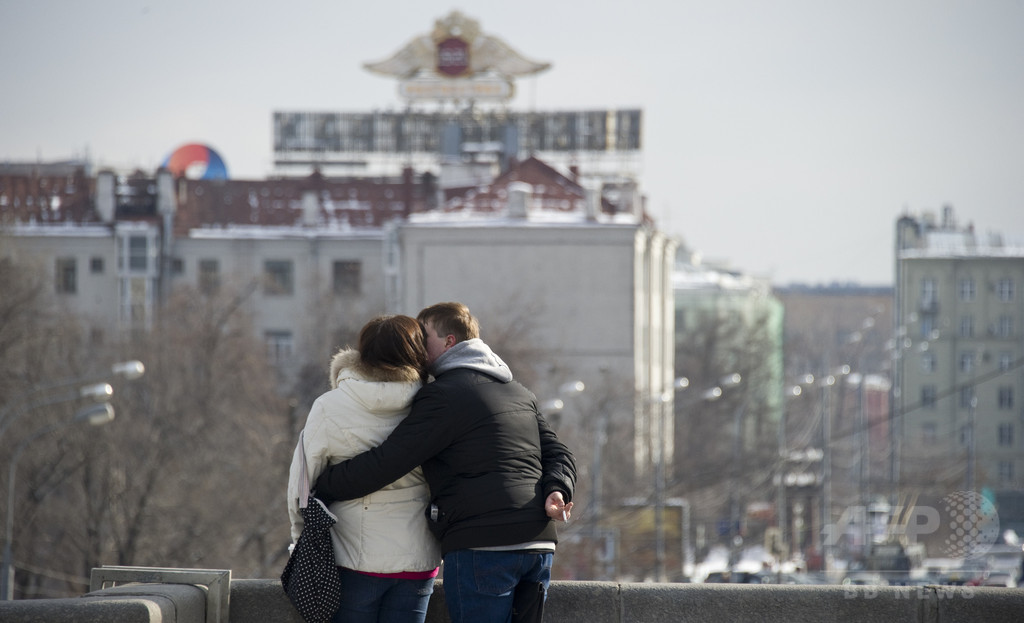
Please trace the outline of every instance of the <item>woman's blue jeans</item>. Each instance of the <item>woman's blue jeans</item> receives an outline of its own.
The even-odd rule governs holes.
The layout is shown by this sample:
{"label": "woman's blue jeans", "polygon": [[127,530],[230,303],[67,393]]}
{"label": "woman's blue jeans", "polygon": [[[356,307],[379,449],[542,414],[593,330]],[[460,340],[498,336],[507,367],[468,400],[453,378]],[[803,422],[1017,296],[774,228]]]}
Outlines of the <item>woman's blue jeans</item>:
{"label": "woman's blue jeans", "polygon": [[434,586],[435,579],[419,580],[384,578],[365,575],[345,568],[340,568],[342,590],[341,595],[341,606],[332,619],[334,623],[423,623],[426,617],[428,602]]}
{"label": "woman's blue jeans", "polygon": [[554,555],[549,552],[538,553],[467,550],[453,550],[444,556],[443,579],[445,599],[452,623],[505,623],[510,621],[514,588],[522,582],[543,584],[545,599]]}

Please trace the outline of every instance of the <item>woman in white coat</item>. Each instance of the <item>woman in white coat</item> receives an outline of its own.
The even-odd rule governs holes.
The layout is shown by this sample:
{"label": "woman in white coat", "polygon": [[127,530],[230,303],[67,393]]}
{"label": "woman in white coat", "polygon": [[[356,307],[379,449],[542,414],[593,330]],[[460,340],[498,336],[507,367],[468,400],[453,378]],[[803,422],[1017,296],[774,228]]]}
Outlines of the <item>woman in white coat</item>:
{"label": "woman in white coat", "polygon": [[[330,368],[331,389],[315,401],[305,423],[301,444],[297,447],[291,465],[288,489],[288,503],[292,541],[298,540],[304,522],[298,506],[301,459],[299,452],[304,452],[311,484],[328,465],[339,463],[380,444],[409,412],[410,403],[426,378],[426,350],[421,325],[412,317],[396,315],[375,317],[360,330],[358,350],[342,349],[333,357]],[[341,607],[334,617],[335,622],[423,623],[440,561],[439,545],[428,529],[425,511],[430,493],[419,467],[396,481],[364,498],[332,503],[329,508],[339,519],[332,532],[335,559],[342,577]]]}

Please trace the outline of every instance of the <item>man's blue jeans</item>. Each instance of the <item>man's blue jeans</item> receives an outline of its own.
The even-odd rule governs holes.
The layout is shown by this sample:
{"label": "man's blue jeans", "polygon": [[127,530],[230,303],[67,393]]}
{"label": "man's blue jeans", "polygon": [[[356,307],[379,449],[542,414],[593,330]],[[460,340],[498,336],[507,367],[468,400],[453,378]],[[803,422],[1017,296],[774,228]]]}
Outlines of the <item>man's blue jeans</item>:
{"label": "man's blue jeans", "polygon": [[331,621],[342,623],[422,623],[426,617],[428,602],[433,590],[435,579],[419,580],[384,578],[365,575],[342,567],[340,571],[342,580],[341,605]]}
{"label": "man's blue jeans", "polygon": [[445,599],[452,623],[505,623],[510,622],[514,589],[521,582],[542,583],[546,596],[554,554],[549,552],[541,553],[464,550],[454,550],[444,555],[443,580]]}

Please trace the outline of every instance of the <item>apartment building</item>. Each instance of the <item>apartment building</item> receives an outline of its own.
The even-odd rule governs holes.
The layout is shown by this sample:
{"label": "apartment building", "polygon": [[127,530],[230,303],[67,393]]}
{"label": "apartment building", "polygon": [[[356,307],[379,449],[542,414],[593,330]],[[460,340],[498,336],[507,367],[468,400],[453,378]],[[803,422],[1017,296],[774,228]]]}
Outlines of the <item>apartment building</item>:
{"label": "apartment building", "polygon": [[957,223],[952,207],[946,206],[938,219],[932,214],[902,216],[896,223],[896,294],[894,316],[894,384],[892,420],[897,443],[892,466],[899,486],[944,494],[960,489],[973,490],[1010,491],[1024,486],[1024,326],[1024,246],[999,234],[982,234]]}
{"label": "apartment building", "polygon": [[[648,220],[635,184],[611,183],[587,189],[575,178],[531,157],[485,184],[440,192],[429,174],[373,179],[332,179],[319,176],[244,181],[175,179],[168,171],[119,175],[107,170],[78,184],[95,189],[89,200],[56,204],[51,192],[67,171],[12,172],[0,178],[0,199],[8,254],[41,263],[53,277],[54,290],[65,305],[88,318],[96,333],[148,329],[164,299],[178,287],[191,287],[205,293],[230,292],[250,315],[287,392],[304,366],[326,362],[333,350],[350,342],[367,318],[379,313],[415,313],[425,305],[444,300],[463,300],[480,316],[487,339],[503,342],[506,356],[518,362],[517,372],[542,399],[558,399],[565,383],[580,381],[594,390],[616,384],[614,416],[632,440],[626,455],[638,474],[649,474],[660,410],[651,408],[672,384],[673,301],[670,278],[675,245]],[[561,421],[577,429],[586,428],[583,400],[567,401]]]}

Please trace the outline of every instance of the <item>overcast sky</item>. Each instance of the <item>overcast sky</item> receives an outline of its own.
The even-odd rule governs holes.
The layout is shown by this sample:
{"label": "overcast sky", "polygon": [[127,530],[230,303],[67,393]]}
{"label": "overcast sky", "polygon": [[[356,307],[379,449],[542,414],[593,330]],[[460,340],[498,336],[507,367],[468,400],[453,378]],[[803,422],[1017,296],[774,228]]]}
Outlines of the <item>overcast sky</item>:
{"label": "overcast sky", "polygon": [[551,62],[549,71],[517,83],[516,109],[557,110],[641,107],[645,115],[641,179],[650,211],[660,226],[706,257],[782,284],[848,282],[885,285],[892,282],[894,221],[903,212],[939,211],[948,203],[979,231],[1024,236],[1024,0],[789,0],[533,1],[458,4],[431,1],[257,0],[0,0],[0,161],[54,160],[87,155],[98,166],[155,169],[174,148],[188,142],[205,142],[222,155],[233,178],[262,178],[272,172],[271,114],[274,110],[363,112],[400,106],[395,81],[365,72],[361,63],[383,59],[457,8],[530,59]]}

